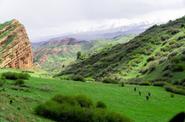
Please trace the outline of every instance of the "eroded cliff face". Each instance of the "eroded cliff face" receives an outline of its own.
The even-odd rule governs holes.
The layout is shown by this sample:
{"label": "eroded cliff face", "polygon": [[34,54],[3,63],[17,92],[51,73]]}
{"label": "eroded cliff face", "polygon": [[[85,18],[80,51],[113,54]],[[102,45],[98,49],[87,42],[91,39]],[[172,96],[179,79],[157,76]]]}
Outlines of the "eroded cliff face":
{"label": "eroded cliff face", "polygon": [[27,69],[32,67],[33,65],[33,59],[31,45],[25,29],[24,27],[20,22],[16,20],[13,20],[0,25],[0,66],[1,68],[6,67],[23,69]]}

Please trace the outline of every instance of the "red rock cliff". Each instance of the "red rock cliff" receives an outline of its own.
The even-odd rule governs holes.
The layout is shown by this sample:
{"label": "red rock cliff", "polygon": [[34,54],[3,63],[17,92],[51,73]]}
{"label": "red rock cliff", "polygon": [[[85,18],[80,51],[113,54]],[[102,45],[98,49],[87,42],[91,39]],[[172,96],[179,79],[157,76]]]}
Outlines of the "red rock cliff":
{"label": "red rock cliff", "polygon": [[1,68],[6,67],[24,69],[31,68],[33,65],[33,59],[31,45],[25,29],[23,25],[18,21],[17,20],[13,20],[0,25],[0,66]]}

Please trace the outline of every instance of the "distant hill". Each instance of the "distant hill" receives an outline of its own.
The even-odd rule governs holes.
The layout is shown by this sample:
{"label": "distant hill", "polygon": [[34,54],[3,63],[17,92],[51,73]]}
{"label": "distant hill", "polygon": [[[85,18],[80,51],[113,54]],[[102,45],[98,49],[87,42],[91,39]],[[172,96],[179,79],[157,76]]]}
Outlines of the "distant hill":
{"label": "distant hill", "polygon": [[124,43],[134,37],[134,35],[129,35],[125,36],[121,36],[111,40],[98,40],[90,41],[78,40],[74,38],[55,38],[48,40],[50,41],[45,41],[36,43],[32,43],[33,50],[34,54],[34,63],[35,63],[39,64],[41,68],[49,72],[53,72],[57,73],[67,65],[75,61],[76,59],[77,52],[82,52],[82,53],[85,59],[86,58],[92,54],[98,53],[100,51],[106,48],[111,47],[116,44],[120,43]]}
{"label": "distant hill", "polygon": [[[155,25],[144,32],[127,43],[117,45],[111,48],[106,51],[103,51],[92,56],[87,59],[68,66],[65,70],[61,72],[59,76],[63,75],[67,75],[72,76],[77,75],[82,76],[87,78],[90,77],[94,79],[102,81],[107,78],[111,78],[132,79],[137,78],[136,82],[147,81],[155,82],[156,81],[163,81],[171,83],[176,85],[185,86],[185,27],[185,17],[180,18],[174,21],[170,21],[166,24],[160,25]],[[137,80],[140,78],[141,80]]]}

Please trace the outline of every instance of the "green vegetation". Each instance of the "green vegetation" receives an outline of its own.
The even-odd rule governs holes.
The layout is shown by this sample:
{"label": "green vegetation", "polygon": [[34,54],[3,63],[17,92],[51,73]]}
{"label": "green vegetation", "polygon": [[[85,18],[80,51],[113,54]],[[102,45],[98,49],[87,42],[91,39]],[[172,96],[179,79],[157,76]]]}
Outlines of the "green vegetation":
{"label": "green vegetation", "polygon": [[[12,21],[7,21],[9,22],[6,22],[2,24],[0,24],[0,32],[1,30],[0,35],[0,42],[1,40],[1,39],[7,36],[7,41],[6,41],[3,43],[1,43],[0,50],[0,55],[2,51],[15,39],[16,35],[14,34],[15,35],[10,35],[10,34],[16,27],[16,25],[14,25],[13,26]],[[1,59],[0,62],[2,61]]]}
{"label": "green vegetation", "polygon": [[[89,97],[92,101],[93,105],[100,109],[105,108],[110,111],[118,113],[122,116],[126,116],[132,120],[136,122],[142,122],[146,121],[155,122],[167,122],[171,118],[177,113],[185,110],[185,96],[173,94],[173,98],[171,93],[167,92],[162,88],[154,86],[141,86],[124,84],[124,88],[119,84],[107,84],[96,82],[80,82],[65,80],[50,79],[39,78],[44,77],[37,74],[30,72],[31,77],[27,80],[24,80],[24,86],[17,86],[14,84],[16,80],[6,80],[0,88],[0,121],[4,122],[9,121],[18,121],[47,122],[51,122],[51,120],[35,115],[35,108],[40,105],[45,105],[46,101],[50,100],[59,93],[65,96],[73,96],[84,95]],[[8,70],[1,69],[0,74]],[[150,92],[150,96],[147,101],[146,98]],[[105,103],[106,107],[102,104]],[[15,72],[21,72],[20,70]],[[102,101],[102,103],[97,101]],[[139,94],[140,91],[141,97]]]}
{"label": "green vegetation", "polygon": [[41,67],[41,68],[54,75],[55,74],[60,72],[60,71],[65,69],[67,65],[68,65],[75,62],[77,58],[78,59],[85,59],[92,55],[108,49],[112,47],[117,44],[121,43],[125,43],[127,42],[135,36],[136,35],[128,35],[120,37],[110,40],[97,40],[90,42],[84,41],[74,44],[62,44],[58,45],[52,44],[49,43],[48,45],[46,44],[38,46],[36,45],[34,46],[33,44],[33,52],[35,53],[34,62],[38,63]]}
{"label": "green vegetation", "polygon": [[28,80],[30,76],[29,74],[25,73],[9,72],[6,72],[4,73],[0,76],[8,80]]}
{"label": "green vegetation", "polygon": [[167,90],[170,91],[179,91],[175,93],[185,94],[185,86],[184,88],[185,80],[185,29],[183,25],[185,24],[185,17],[180,18],[174,21],[170,21],[166,24],[160,25],[155,25],[144,32],[138,36],[128,42],[124,44],[119,44],[110,48],[106,50],[102,50],[100,53],[94,54],[88,58],[79,62],[72,64],[65,68],[58,76],[66,75],[71,76],[74,74],[82,76],[83,78],[90,77],[98,81],[109,82],[115,83],[115,79],[120,79],[125,82],[134,84],[133,83],[141,85],[148,85],[155,84],[155,82],[162,82],[166,84],[174,85],[174,88],[180,90]]}
{"label": "green vegetation", "polygon": [[[55,71],[61,70],[63,71],[52,79],[46,72],[34,71],[23,71],[11,69],[0,69],[0,121],[4,122],[13,121],[22,122],[26,121],[37,122],[67,121],[71,122],[80,121],[101,121],[120,122],[125,121],[148,122],[168,122],[175,114],[185,110],[185,36],[185,17],[173,21],[169,21],[166,25],[156,25],[150,28],[138,36],[128,42],[122,38],[110,40],[110,45],[102,40],[86,44],[72,45],[64,45],[56,47],[49,47],[47,45],[41,49],[35,59],[36,63],[41,60],[42,67],[45,67],[47,71]],[[1,50],[15,39],[15,35],[8,36],[8,41],[1,46]],[[9,28],[0,34],[1,39],[10,32],[14,28]],[[9,25],[0,25],[0,30]],[[68,66],[67,65],[75,60],[77,61]],[[87,51],[85,54],[83,51]],[[53,54],[57,54],[55,57]],[[44,54],[46,57],[42,57]]]}
{"label": "green vegetation", "polygon": [[0,33],[0,39],[6,36],[12,31],[15,29],[16,25],[11,25],[12,23],[12,21],[8,21],[8,22],[3,23],[5,24],[0,24],[0,30],[3,30],[5,27],[6,29]]}
{"label": "green vegetation", "polygon": [[59,122],[63,121],[66,122],[104,122],[102,121],[111,122],[129,122],[130,120],[124,117],[123,117],[119,114],[113,112],[109,112],[105,109],[105,105],[103,102],[99,102],[97,103],[97,107],[93,104],[92,100],[91,100],[85,96],[80,95],[76,96],[69,96],[57,95],[52,99],[43,104],[39,105],[36,109],[36,114],[52,119]]}
{"label": "green vegetation", "polygon": [[13,21],[10,21],[6,22],[2,24],[0,24],[0,30],[1,30],[5,27],[11,24],[12,22]]}

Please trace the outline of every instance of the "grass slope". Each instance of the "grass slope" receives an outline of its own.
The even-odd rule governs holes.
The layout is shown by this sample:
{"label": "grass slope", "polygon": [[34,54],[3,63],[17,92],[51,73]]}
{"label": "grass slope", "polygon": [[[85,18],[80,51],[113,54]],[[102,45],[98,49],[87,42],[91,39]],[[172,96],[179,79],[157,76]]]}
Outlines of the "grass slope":
{"label": "grass slope", "polygon": [[143,78],[143,80],[155,81],[156,80],[166,81],[171,83],[175,80],[175,82],[179,82],[179,85],[184,86],[185,84],[185,75],[183,75],[185,71],[185,17],[180,18],[174,21],[170,21],[166,24],[160,25],[159,26],[155,25],[144,32],[127,43],[125,44],[119,44],[105,51],[101,51],[101,52],[94,55],[85,60],[76,63],[69,66],[63,71],[58,76],[65,75],[79,75],[85,77],[91,77],[97,80],[101,80],[101,81],[105,78],[109,77],[113,77],[127,79],[139,78]]}
{"label": "grass slope", "polygon": [[[111,84],[106,84],[95,82],[81,82],[69,81],[53,79],[47,79],[36,77],[31,77],[26,83],[27,87],[21,90],[14,90],[12,84],[11,86],[12,81],[8,81],[3,87],[0,87],[0,122],[16,121],[41,122],[49,122],[52,120],[45,119],[35,115],[34,112],[34,108],[39,104],[44,102],[48,100],[57,94],[70,95],[77,95],[82,94],[87,96],[91,98],[95,102],[100,100],[106,103],[109,110],[120,113],[127,116],[136,122],[167,122],[173,115],[177,113],[185,110],[185,96],[178,95],[174,95],[174,98],[170,97],[171,93],[164,91],[161,87],[146,86],[142,86],[126,85],[124,88],[119,85]],[[148,102],[145,97],[149,91],[152,94]],[[139,97],[138,91],[141,91],[142,95]],[[14,100],[12,104],[9,104],[10,100]],[[136,93],[133,88],[137,87]],[[1,90],[5,87],[5,91]]]}

